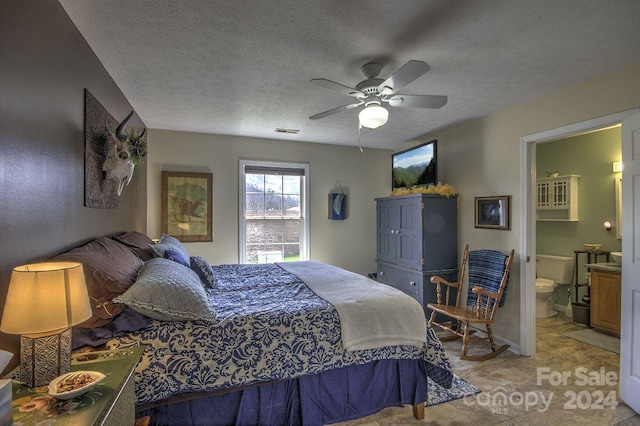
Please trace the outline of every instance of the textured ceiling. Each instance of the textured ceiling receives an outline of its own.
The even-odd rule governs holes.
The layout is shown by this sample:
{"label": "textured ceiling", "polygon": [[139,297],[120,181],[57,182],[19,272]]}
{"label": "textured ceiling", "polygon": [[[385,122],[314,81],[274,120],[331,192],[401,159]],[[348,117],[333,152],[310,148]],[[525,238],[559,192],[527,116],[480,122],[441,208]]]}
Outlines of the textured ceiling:
{"label": "textured ceiling", "polygon": [[[391,108],[388,124],[376,130],[362,130],[362,146],[395,149],[423,140],[435,132],[475,119],[629,64],[640,62],[640,0],[399,0],[325,1],[297,0],[260,1],[164,0],[59,0],[63,7],[147,126],[153,128],[348,145],[358,145],[358,108],[313,121],[307,117],[352,102],[353,98],[309,83],[312,78],[325,78],[352,87],[365,78],[359,70],[365,62],[378,61],[384,65],[380,77],[386,78],[410,59],[426,61],[433,69],[403,89],[400,93],[447,95],[450,101],[441,109]],[[299,129],[298,135],[275,134],[275,128]]]}

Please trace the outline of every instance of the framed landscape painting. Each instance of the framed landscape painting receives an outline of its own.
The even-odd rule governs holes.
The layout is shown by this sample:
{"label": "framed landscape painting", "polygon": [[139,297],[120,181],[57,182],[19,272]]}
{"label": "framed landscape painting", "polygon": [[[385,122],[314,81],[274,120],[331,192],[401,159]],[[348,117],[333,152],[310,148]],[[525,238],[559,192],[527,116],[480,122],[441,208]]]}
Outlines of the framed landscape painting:
{"label": "framed landscape painting", "polygon": [[161,202],[162,216],[162,233],[172,236],[183,242],[201,242],[212,241],[213,234],[212,229],[212,173],[175,172],[162,171],[162,198]]}

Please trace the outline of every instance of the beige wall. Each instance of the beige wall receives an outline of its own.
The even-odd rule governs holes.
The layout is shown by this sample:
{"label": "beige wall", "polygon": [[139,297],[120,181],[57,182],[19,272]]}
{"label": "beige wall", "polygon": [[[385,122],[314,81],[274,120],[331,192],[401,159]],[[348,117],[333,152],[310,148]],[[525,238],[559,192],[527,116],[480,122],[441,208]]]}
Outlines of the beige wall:
{"label": "beige wall", "polygon": [[[273,160],[308,163],[310,167],[310,259],[340,266],[358,273],[375,272],[376,219],[375,198],[389,195],[391,187],[390,150],[365,149],[364,155],[355,147],[226,136],[151,129],[149,133],[148,182],[147,231],[150,236],[159,236],[161,232],[161,171],[213,172],[213,242],[185,244],[192,255],[201,255],[214,264],[238,263],[238,159]],[[348,196],[348,219],[344,221],[331,221],[327,219],[327,197],[338,179]]]}
{"label": "beige wall", "polygon": [[[442,179],[455,186],[460,191],[459,206],[459,243],[462,248],[466,242],[473,248],[491,248],[506,251],[515,248],[517,257],[513,268],[505,307],[500,311],[495,330],[497,335],[517,344],[520,340],[520,309],[520,265],[521,223],[520,218],[522,197],[520,189],[521,175],[520,169],[521,137],[547,130],[632,109],[640,106],[640,63],[613,73],[580,83],[543,97],[435,135],[438,140],[439,162],[448,173]],[[511,210],[512,227],[510,231],[487,230],[474,228],[474,197],[487,195],[512,195]]]}

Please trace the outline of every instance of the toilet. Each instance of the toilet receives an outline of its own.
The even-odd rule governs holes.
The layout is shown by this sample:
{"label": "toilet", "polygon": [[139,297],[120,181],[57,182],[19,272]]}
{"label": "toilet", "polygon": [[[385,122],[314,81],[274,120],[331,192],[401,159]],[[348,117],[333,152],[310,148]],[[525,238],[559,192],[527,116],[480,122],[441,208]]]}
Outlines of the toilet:
{"label": "toilet", "polygon": [[572,283],[573,273],[573,265],[574,261],[573,257],[538,254],[536,257],[537,262],[536,267],[536,318],[547,318],[558,314],[554,309],[555,296],[554,291],[558,285],[567,285]]}

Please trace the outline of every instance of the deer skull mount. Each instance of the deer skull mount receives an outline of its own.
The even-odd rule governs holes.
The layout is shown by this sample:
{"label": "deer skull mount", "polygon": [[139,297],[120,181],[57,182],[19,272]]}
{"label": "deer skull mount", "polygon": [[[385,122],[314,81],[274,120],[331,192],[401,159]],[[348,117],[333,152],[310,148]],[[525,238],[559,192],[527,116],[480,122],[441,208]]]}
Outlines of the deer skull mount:
{"label": "deer skull mount", "polygon": [[[117,187],[117,195],[120,196],[124,185],[128,185],[133,177],[135,165],[131,157],[129,145],[127,142],[128,137],[124,130],[125,125],[130,119],[133,114],[133,110],[118,126],[115,133],[109,133],[110,142],[113,146],[113,149],[109,148],[105,162],[103,164],[103,171],[106,172],[106,178],[115,180]],[[139,136],[141,139],[146,130],[145,128]]]}

